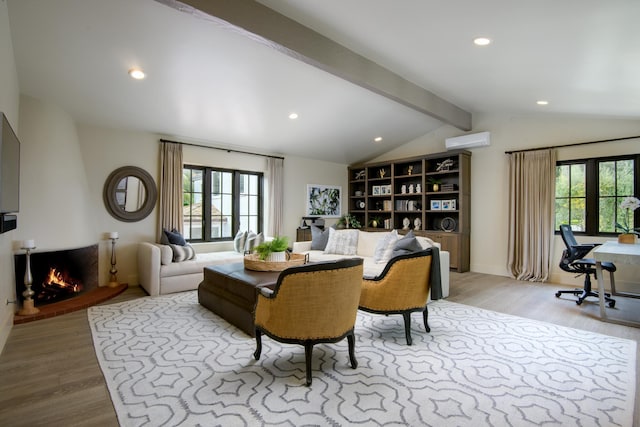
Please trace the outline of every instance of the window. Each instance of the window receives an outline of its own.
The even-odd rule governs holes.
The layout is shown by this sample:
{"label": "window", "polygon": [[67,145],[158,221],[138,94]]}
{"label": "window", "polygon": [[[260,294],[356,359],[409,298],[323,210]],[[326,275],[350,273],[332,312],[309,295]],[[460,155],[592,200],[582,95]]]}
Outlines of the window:
{"label": "window", "polygon": [[[617,232],[615,222],[623,223],[626,211],[620,208],[620,204],[625,197],[637,195],[637,190],[640,186],[640,155],[629,155],[616,157],[566,161],[558,162],[556,168],[555,229],[559,230],[560,224],[570,224],[575,232],[583,232],[589,235],[611,235]],[[629,219],[630,226],[640,223],[640,208]]]}
{"label": "window", "polygon": [[239,230],[251,230],[257,233],[262,232],[263,190],[263,174],[261,173],[186,165],[183,169],[183,193],[184,237],[190,241],[208,241],[231,240]]}

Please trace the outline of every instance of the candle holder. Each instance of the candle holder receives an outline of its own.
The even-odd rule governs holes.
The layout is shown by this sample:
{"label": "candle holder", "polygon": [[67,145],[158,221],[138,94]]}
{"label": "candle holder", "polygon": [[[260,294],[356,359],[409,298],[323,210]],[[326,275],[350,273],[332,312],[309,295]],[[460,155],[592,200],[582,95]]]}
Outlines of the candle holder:
{"label": "candle holder", "polygon": [[36,248],[32,241],[23,242],[22,249],[26,251],[25,257],[26,261],[24,278],[25,290],[22,294],[24,298],[22,307],[17,314],[22,315],[33,315],[38,313],[41,311],[34,306],[34,302],[32,298],[35,293],[31,288],[33,281],[30,264],[30,252]]}
{"label": "candle holder", "polygon": [[115,245],[118,238],[118,232],[112,232],[108,235],[112,243],[111,256],[111,261],[110,278],[108,286],[112,288],[120,285],[117,278],[116,259],[116,254]]}

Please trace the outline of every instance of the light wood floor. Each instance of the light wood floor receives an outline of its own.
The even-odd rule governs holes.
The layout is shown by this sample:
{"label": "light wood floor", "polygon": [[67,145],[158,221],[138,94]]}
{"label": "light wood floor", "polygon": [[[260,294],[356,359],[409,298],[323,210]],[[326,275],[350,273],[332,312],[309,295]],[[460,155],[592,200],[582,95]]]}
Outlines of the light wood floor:
{"label": "light wood floor", "polygon": [[[118,426],[117,420],[93,347],[85,309],[55,318],[14,326],[0,359],[0,426]],[[532,284],[515,281],[502,277],[471,273],[452,273],[450,296],[448,300],[501,312],[638,341],[640,337],[640,329],[603,322],[597,319],[597,306],[594,302],[577,306],[569,295],[558,300],[554,295],[559,286],[550,284]],[[139,288],[133,287],[106,304],[138,298],[146,294]],[[634,420],[634,425],[640,425],[638,414],[638,398],[636,398]],[[640,369],[636,366],[636,390],[639,390],[638,373]],[[625,303],[618,298],[623,309]]]}

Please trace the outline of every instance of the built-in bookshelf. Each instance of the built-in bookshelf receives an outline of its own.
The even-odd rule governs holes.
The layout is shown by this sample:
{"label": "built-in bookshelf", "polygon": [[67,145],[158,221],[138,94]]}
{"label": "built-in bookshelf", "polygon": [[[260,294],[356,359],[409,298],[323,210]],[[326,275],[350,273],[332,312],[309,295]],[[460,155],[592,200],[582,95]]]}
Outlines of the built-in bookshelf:
{"label": "built-in bookshelf", "polygon": [[[398,229],[401,233],[412,229],[416,234],[426,236],[442,244],[442,249],[450,252],[452,269],[462,272],[469,270],[470,220],[470,165],[471,153],[463,150],[446,152],[390,161],[353,165],[349,167],[349,212],[356,217],[366,230],[381,230]],[[378,227],[373,227],[374,220]]]}

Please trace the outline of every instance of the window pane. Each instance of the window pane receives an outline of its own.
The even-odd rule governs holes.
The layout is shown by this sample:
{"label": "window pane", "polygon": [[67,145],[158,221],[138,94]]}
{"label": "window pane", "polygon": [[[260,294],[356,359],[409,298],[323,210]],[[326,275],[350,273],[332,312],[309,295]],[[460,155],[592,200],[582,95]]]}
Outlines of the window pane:
{"label": "window pane", "polygon": [[555,230],[559,230],[560,225],[569,224],[569,198],[562,198],[560,199],[556,199],[555,208]]}
{"label": "window pane", "polygon": [[609,162],[601,162],[599,165],[599,188],[600,196],[615,196],[616,192],[616,179],[615,162],[611,161]]}
{"label": "window pane", "polygon": [[249,201],[247,196],[245,195],[240,195],[239,200],[240,215],[248,215],[249,213]]}
{"label": "window pane", "polygon": [[634,160],[622,160],[616,162],[616,176],[617,180],[616,187],[617,192],[615,193],[619,196],[629,196],[634,194],[634,185],[633,181],[634,175]]}
{"label": "window pane", "polygon": [[223,196],[222,197],[222,214],[230,217],[232,214],[233,205],[232,202],[233,198],[232,195],[225,195]]}
{"label": "window pane", "polygon": [[570,189],[570,193],[571,197],[584,197],[586,194],[585,164],[571,164]]}
{"label": "window pane", "polygon": [[615,212],[616,198],[612,197],[599,198],[599,231],[604,232],[615,232]]}
{"label": "window pane", "polygon": [[223,193],[227,194],[231,194],[233,189],[233,183],[232,174],[228,172],[223,172],[225,173],[221,173],[222,177],[222,182],[221,189]]}
{"label": "window pane", "polygon": [[258,217],[256,216],[250,216],[249,219],[249,225],[248,229],[253,231],[258,230]]}
{"label": "window pane", "polygon": [[586,215],[585,208],[585,198],[572,198],[570,205],[570,223],[572,230],[577,231],[586,231],[586,223],[585,219]]}
{"label": "window pane", "polygon": [[570,184],[569,179],[570,169],[570,165],[562,165],[556,167],[556,197],[569,197],[570,193]]}

